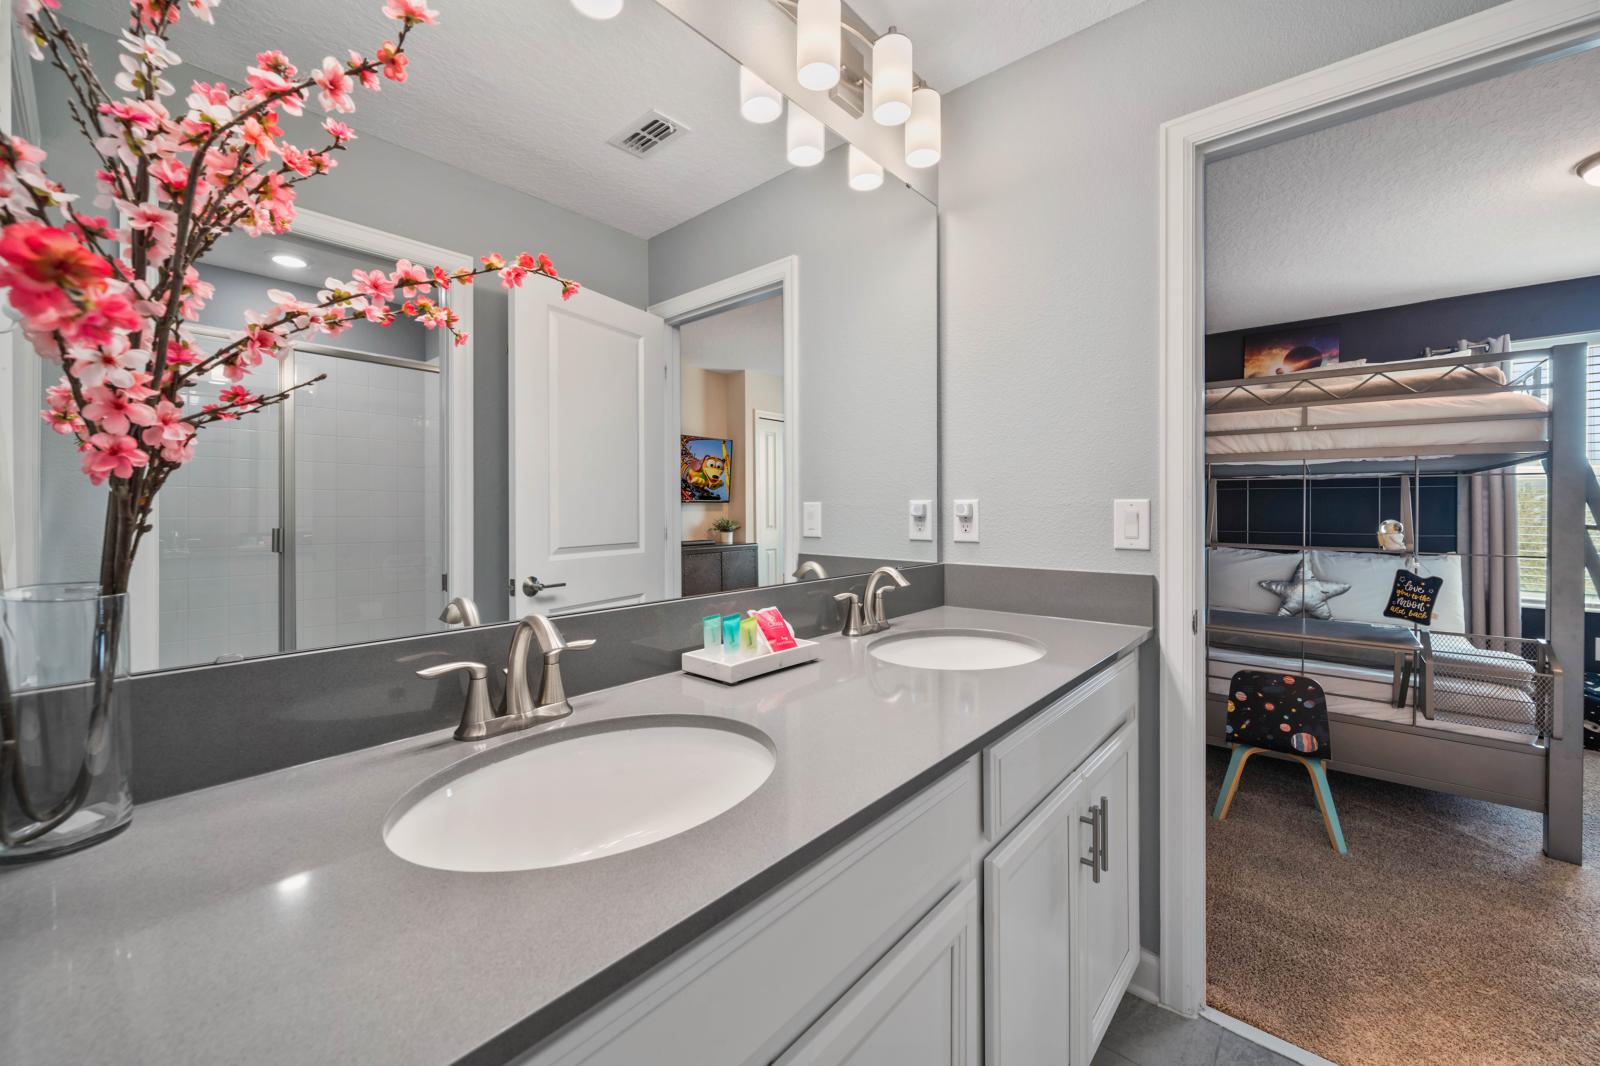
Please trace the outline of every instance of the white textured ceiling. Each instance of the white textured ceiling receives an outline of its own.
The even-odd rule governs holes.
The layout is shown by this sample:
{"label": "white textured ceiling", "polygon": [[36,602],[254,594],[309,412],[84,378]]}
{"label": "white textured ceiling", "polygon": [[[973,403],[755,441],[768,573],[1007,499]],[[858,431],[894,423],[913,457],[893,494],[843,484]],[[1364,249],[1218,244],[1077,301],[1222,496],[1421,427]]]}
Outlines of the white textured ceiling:
{"label": "white textured ceiling", "polygon": [[1600,274],[1600,190],[1576,178],[1574,165],[1600,147],[1600,48],[1522,70],[1211,164],[1207,167],[1206,330],[1217,332]]}
{"label": "white textured ceiling", "polygon": [[[381,93],[357,93],[358,111],[347,119],[359,133],[379,137],[647,239],[786,171],[782,121],[757,127],[738,116],[737,64],[653,1],[633,0],[616,19],[601,22],[582,17],[564,0],[432,0],[441,22],[416,29],[408,46],[410,79],[402,85],[385,82]],[[240,83],[257,50],[277,46],[305,71],[352,48],[369,55],[397,26],[381,14],[382,0],[228,0],[216,9],[214,27],[187,18],[174,33],[174,48],[187,61]],[[641,161],[605,142],[654,107],[691,130]],[[102,30],[117,33],[125,22],[126,0],[93,0],[68,6],[66,13]]]}
{"label": "white textured ceiling", "polygon": [[972,0],[847,0],[849,6],[879,33],[893,25],[913,41],[915,70],[933,87],[945,93],[1136,5],[1141,0],[1007,0],[1001,3]]}

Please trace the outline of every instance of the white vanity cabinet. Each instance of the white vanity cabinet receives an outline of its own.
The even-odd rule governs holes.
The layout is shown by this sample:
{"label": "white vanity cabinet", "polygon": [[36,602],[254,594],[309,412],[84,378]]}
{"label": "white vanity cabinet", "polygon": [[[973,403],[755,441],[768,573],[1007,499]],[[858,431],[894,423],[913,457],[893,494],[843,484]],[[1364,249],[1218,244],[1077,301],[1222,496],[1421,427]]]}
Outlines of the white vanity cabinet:
{"label": "white vanity cabinet", "polygon": [[518,1061],[526,1066],[715,1066],[911,1066],[1087,1066],[1132,975],[1139,953],[1137,844],[1137,655],[1111,665],[609,1000]]}

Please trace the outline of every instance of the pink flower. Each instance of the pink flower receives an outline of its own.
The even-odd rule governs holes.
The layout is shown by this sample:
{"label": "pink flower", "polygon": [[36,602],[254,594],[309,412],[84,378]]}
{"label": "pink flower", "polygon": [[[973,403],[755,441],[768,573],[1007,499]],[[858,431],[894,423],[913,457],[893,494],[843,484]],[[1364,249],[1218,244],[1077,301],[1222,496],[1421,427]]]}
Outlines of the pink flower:
{"label": "pink flower", "polygon": [[97,387],[85,390],[85,397],[88,401],[82,412],[83,416],[105,432],[119,435],[128,434],[131,423],[147,427],[156,421],[156,412],[147,404],[131,402],[122,392],[106,387]]}
{"label": "pink flower", "polygon": [[367,60],[358,52],[351,49],[348,53],[348,69],[358,77],[361,83],[362,87],[370,91],[381,91],[381,81],[377,71],[371,68]]}
{"label": "pink flower", "polygon": [[146,445],[164,447],[175,442],[181,444],[194,434],[194,427],[184,420],[182,409],[168,400],[164,399],[152,410],[153,421],[141,432],[141,438]]}
{"label": "pink flower", "polygon": [[548,276],[553,278],[558,276],[557,271],[549,257],[545,253],[540,253],[537,258],[537,267],[540,272]]}
{"label": "pink flower", "polygon": [[94,485],[102,484],[108,476],[125,479],[131,477],[135,468],[147,465],[148,457],[131,436],[101,432],[93,434],[89,439],[89,448],[84,452],[83,469]]}
{"label": "pink flower", "polygon": [[354,132],[346,123],[329,117],[322,124],[323,129],[330,134],[336,144],[344,144],[357,138]]}
{"label": "pink flower", "polygon": [[352,272],[352,287],[356,293],[381,301],[393,299],[396,285],[381,270],[365,271],[357,269]]}
{"label": "pink flower", "polygon": [[529,271],[521,266],[511,265],[503,268],[500,272],[502,288],[520,288]]}
{"label": "pink flower", "polygon": [[47,290],[57,289],[84,290],[100,284],[112,274],[111,263],[83,245],[80,239],[65,230],[35,222],[17,222],[0,229],[0,259],[5,260],[0,272],[0,285]]}
{"label": "pink flower", "polygon": [[283,132],[278,128],[277,117],[274,113],[268,112],[262,116],[247,118],[240,130],[241,139],[254,150],[258,156],[265,157],[278,149],[277,138]]}
{"label": "pink flower", "polygon": [[213,23],[211,9],[217,5],[218,0],[185,0],[186,5],[193,16],[198,19],[209,24]]}
{"label": "pink flower", "polygon": [[485,268],[492,270],[500,270],[505,264],[504,258],[498,253],[491,253],[480,258]]}
{"label": "pink flower", "polygon": [[118,354],[113,346],[99,349],[81,349],[74,353],[71,373],[85,389],[96,388],[105,385],[126,389],[134,385],[134,371],[143,369],[149,361],[149,353],[139,349],[131,349]]}
{"label": "pink flower", "polygon": [[418,24],[436,24],[438,12],[427,8],[425,4],[416,0],[388,0],[383,9],[383,13],[390,18],[404,22],[408,27]]}
{"label": "pink flower", "polygon": [[182,441],[175,442],[169,441],[161,447],[161,458],[167,462],[175,464],[181,464],[191,460],[194,455],[195,439],[191,436]]}
{"label": "pink flower", "polygon": [[177,228],[177,216],[175,212],[152,203],[138,204],[121,204],[129,227],[132,231],[147,233],[151,239],[151,260],[159,264],[171,256],[175,244]]}
{"label": "pink flower", "polygon": [[581,287],[577,281],[568,280],[563,283],[561,296],[564,301],[569,300],[580,291]]}
{"label": "pink flower", "polygon": [[259,398],[242,385],[235,384],[220,391],[219,398],[221,402],[242,412],[256,409]]}
{"label": "pink flower", "polygon": [[180,295],[180,313],[185,320],[194,321],[198,319],[199,311],[214,294],[215,285],[201,280],[197,270],[192,265],[186,267]]}
{"label": "pink flower", "polygon": [[86,426],[75,407],[63,410],[49,409],[41,411],[41,417],[51,428],[56,433],[62,435],[76,435],[80,436],[86,431]]}
{"label": "pink flower", "polygon": [[123,289],[102,288],[85,293],[86,307],[77,318],[62,323],[59,328],[70,343],[83,346],[104,347],[111,344],[119,331],[131,331],[139,328],[143,323],[131,298]]}
{"label": "pink flower", "polygon": [[376,53],[377,60],[382,64],[384,77],[397,83],[403,83],[407,77],[406,66],[410,58],[398,49],[394,42],[386,40]]}
{"label": "pink flower", "polygon": [[350,95],[354,88],[354,82],[342,65],[333,57],[329,56],[324,59],[321,69],[312,74],[313,81],[320,87],[319,103],[325,110],[343,112],[353,112],[355,108],[354,102]]}
{"label": "pink flower", "polygon": [[414,264],[408,259],[400,259],[396,265],[396,269],[391,276],[392,285],[406,297],[416,296],[417,292],[429,288],[429,275],[422,267]]}

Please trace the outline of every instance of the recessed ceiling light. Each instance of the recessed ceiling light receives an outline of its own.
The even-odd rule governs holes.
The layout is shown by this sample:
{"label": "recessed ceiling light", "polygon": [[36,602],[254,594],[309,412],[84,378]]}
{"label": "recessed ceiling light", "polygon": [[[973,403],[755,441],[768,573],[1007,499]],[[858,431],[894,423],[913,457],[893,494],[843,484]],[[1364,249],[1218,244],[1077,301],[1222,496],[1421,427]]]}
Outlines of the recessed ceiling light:
{"label": "recessed ceiling light", "polygon": [[576,10],[587,17],[598,20],[605,20],[613,18],[623,10],[624,0],[572,0],[573,5]]}
{"label": "recessed ceiling light", "polygon": [[280,266],[291,269],[304,269],[309,265],[307,261],[293,254],[280,253],[271,256],[271,261]]}
{"label": "recessed ceiling light", "polygon": [[1600,152],[1581,161],[1576,168],[1576,173],[1587,183],[1593,186],[1600,187]]}

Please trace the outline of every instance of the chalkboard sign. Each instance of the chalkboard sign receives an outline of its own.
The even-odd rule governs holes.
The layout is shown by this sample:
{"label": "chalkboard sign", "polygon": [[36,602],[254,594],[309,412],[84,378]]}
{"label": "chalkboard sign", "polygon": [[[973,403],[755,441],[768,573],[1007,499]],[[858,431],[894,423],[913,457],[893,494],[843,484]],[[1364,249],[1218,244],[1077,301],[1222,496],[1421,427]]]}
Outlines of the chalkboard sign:
{"label": "chalkboard sign", "polygon": [[1384,616],[1422,625],[1430,624],[1443,581],[1443,577],[1423,577],[1401,568],[1397,573],[1389,600],[1383,612]]}

